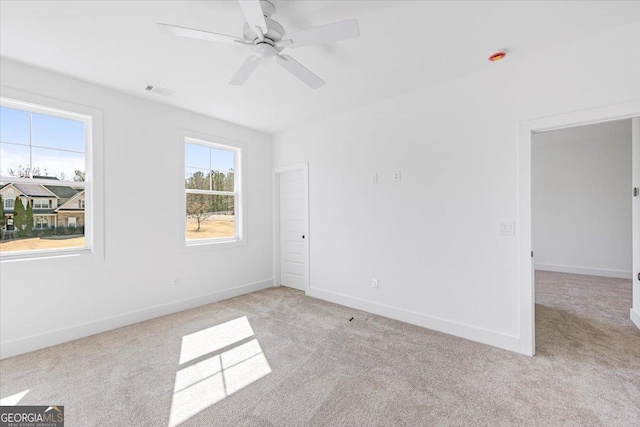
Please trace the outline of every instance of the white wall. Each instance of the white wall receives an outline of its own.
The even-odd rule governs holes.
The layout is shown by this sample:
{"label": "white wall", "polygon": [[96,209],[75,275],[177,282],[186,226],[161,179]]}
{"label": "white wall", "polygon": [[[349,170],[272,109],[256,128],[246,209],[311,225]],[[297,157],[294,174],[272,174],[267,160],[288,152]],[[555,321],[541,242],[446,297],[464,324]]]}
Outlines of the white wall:
{"label": "white wall", "polygon": [[[516,47],[508,59],[486,70],[279,134],[274,137],[274,166],[309,160],[310,181],[310,225],[311,287],[309,294],[520,352],[518,265],[518,237],[498,237],[498,221],[518,222],[518,134],[520,122],[546,116],[640,99],[640,22],[535,55],[519,60]],[[393,171],[402,171],[402,183],[392,182]],[[372,185],[370,175],[377,171],[380,183]],[[379,278],[380,288],[373,290],[370,279]]]}
{"label": "white wall", "polygon": [[[271,176],[271,136],[239,126],[116,92],[105,88],[2,59],[0,63],[0,82],[3,86],[102,110],[104,126],[105,237],[103,254],[16,262],[3,262],[0,266],[0,348],[3,357],[90,334],[271,285],[272,281]],[[248,190],[246,246],[223,249],[215,248],[185,252],[179,250],[177,196],[178,192],[177,135],[179,128],[245,142],[247,146],[245,170]],[[172,285],[175,277],[181,278],[181,285],[175,289]],[[46,272],[48,280],[44,281],[34,272]]]}
{"label": "white wall", "polygon": [[631,119],[621,121],[604,123],[535,134],[532,139],[532,224],[536,269],[543,270],[626,278],[631,278],[632,266],[631,165]]}

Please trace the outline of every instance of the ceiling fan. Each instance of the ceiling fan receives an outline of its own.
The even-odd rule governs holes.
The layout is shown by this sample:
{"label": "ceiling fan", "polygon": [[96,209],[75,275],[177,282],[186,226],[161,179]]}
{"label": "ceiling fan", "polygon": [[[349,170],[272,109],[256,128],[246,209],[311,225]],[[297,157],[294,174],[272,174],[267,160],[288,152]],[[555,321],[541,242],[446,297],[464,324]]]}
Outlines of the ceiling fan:
{"label": "ceiling fan", "polygon": [[275,58],[278,64],[312,89],[317,89],[325,84],[324,81],[290,56],[281,54],[284,48],[297,48],[312,45],[340,41],[360,37],[358,22],[354,19],[333,23],[291,33],[287,33],[282,26],[270,17],[276,12],[275,6],[270,2],[265,0],[239,0],[240,5],[246,19],[242,38],[228,35],[161,23],[157,24],[158,29],[172,35],[247,46],[255,53],[248,57],[228,83],[235,85],[243,85],[262,61]]}

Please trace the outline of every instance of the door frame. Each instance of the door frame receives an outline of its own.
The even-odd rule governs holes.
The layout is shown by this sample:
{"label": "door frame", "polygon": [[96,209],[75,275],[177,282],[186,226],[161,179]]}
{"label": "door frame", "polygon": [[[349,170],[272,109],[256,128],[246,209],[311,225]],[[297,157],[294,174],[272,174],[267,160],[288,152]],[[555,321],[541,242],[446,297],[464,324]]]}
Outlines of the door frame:
{"label": "door frame", "polygon": [[635,193],[635,189],[640,187],[640,116],[632,119],[632,186],[634,190],[632,190],[633,197],[632,202],[632,232],[633,236],[632,243],[632,254],[634,255],[632,263],[632,293],[633,303],[630,312],[630,317],[635,326],[640,329],[640,200],[636,200],[640,195]]}
{"label": "door frame", "polygon": [[535,355],[535,284],[532,278],[534,266],[532,254],[531,198],[531,161],[532,135],[536,133],[610,121],[626,119],[640,116],[640,99],[629,102],[562,114],[521,122],[519,127],[518,172],[518,187],[519,191],[518,212],[518,271],[519,293],[520,331],[520,353],[531,356]]}
{"label": "door frame", "polygon": [[309,218],[310,214],[309,201],[309,181],[308,162],[301,162],[293,164],[286,165],[273,168],[273,177],[272,181],[273,195],[273,249],[274,253],[273,260],[273,268],[274,286],[280,286],[281,279],[280,260],[280,174],[298,170],[302,171],[303,179],[304,205],[306,208],[306,215],[304,219],[304,227],[306,239],[304,239],[305,251],[305,295],[310,289],[310,241]]}

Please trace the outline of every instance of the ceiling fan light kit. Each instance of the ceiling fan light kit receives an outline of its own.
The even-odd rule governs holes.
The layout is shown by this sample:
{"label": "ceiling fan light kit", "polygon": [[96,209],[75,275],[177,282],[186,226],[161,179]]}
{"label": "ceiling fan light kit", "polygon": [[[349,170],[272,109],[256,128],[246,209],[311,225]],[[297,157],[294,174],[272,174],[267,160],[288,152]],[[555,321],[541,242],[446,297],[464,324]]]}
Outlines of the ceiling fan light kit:
{"label": "ceiling fan light kit", "polygon": [[312,45],[340,41],[360,37],[358,22],[354,19],[338,22],[295,32],[287,33],[283,27],[270,17],[277,11],[272,2],[264,0],[239,0],[239,4],[246,19],[243,29],[243,38],[184,27],[160,23],[156,24],[159,30],[176,36],[200,39],[217,42],[228,43],[247,46],[253,51],[254,55],[248,57],[228,83],[235,85],[243,85],[262,61],[276,59],[279,65],[312,89],[317,89],[325,84],[323,80],[290,56],[280,54],[285,49],[292,49]]}

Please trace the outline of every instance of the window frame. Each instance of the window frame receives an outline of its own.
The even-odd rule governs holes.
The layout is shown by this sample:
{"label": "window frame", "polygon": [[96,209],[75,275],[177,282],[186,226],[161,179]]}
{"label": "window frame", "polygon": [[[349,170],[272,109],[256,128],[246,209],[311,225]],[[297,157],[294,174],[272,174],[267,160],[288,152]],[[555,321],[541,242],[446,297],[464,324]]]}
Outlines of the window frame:
{"label": "window frame", "polygon": [[[84,246],[80,247],[4,252],[0,253],[0,263],[33,259],[63,257],[80,255],[98,254],[104,258],[104,206],[103,199],[104,195],[103,186],[103,138],[102,134],[103,126],[103,118],[101,110],[94,108],[1,86],[2,94],[0,101],[0,106],[66,119],[84,122],[85,144],[85,181],[81,183],[70,181],[56,181],[55,185],[71,185],[83,187],[86,195],[86,203],[88,208],[85,214],[85,223]],[[49,185],[55,184],[49,179],[7,177],[3,175],[0,179],[4,182],[10,182]]]}
{"label": "window frame", "polygon": [[[34,198],[33,200],[33,204],[32,209],[36,210],[36,209],[40,210],[41,209],[51,209],[51,206],[50,199]],[[43,207],[43,202],[46,202],[46,207]],[[36,202],[38,202],[38,206],[36,206]]]}
{"label": "window frame", "polygon": [[[34,218],[34,228],[39,230],[52,228],[50,226],[49,218],[46,216],[38,216]],[[43,223],[47,225],[47,227],[42,227]]]}
{"label": "window frame", "polygon": [[[247,239],[246,188],[244,174],[246,162],[246,143],[183,129],[179,129],[177,141],[178,151],[178,219],[178,240],[180,249],[189,251],[201,249],[226,248],[247,245]],[[187,143],[234,152],[234,216],[235,236],[231,237],[196,239],[187,240],[186,229],[186,198],[188,193],[197,194],[230,195],[230,192],[213,190],[189,190],[185,188],[185,148]]]}

